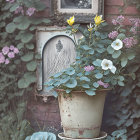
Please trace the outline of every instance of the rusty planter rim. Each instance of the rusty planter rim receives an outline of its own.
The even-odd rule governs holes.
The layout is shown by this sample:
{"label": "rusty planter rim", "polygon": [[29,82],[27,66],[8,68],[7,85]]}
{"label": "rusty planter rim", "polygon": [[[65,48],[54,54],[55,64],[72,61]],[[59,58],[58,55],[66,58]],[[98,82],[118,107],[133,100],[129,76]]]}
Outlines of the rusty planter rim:
{"label": "rusty planter rim", "polygon": [[[96,92],[104,92],[111,91],[113,89],[111,88],[108,88],[104,89],[100,89],[94,91]],[[81,90],[73,90],[70,92],[75,93],[85,93],[85,91]],[[61,92],[65,92],[65,90],[63,89],[56,89],[54,90],[60,93]]]}

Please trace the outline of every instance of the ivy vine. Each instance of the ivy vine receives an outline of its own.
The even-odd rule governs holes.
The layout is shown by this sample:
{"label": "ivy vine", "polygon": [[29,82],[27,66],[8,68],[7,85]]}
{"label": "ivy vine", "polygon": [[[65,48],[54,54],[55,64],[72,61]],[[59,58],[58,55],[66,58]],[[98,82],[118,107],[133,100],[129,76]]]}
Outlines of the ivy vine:
{"label": "ivy vine", "polygon": [[[38,0],[30,1],[32,0],[0,0],[0,7],[1,11],[0,14],[0,31],[1,29],[0,36],[0,54],[1,52],[0,61],[0,118],[0,135],[1,139],[6,140],[24,140],[27,135],[29,135],[32,129],[31,129],[28,121],[24,119],[24,114],[26,106],[27,94],[34,90],[34,84],[36,81],[36,76],[35,72],[37,65],[36,59],[38,59],[39,55],[35,53],[35,33],[37,25],[48,25],[51,21],[45,18],[40,18],[36,16],[36,13],[42,11],[46,8],[45,4]],[[11,52],[11,45],[18,50],[18,54],[13,53],[13,58],[9,57],[9,55],[6,56],[3,52],[4,48],[10,48],[7,53]]]}

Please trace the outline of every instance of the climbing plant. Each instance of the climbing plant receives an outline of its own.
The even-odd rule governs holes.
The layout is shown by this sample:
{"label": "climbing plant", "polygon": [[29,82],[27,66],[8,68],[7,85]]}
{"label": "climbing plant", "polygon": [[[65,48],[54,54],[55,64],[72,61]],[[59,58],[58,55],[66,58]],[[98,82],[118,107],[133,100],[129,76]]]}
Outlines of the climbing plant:
{"label": "climbing plant", "polygon": [[[123,129],[127,130],[124,132],[126,133],[124,137],[127,136],[126,140],[127,139],[134,140],[138,140],[140,137],[140,93],[140,61],[139,63],[140,58],[139,53],[140,55],[140,43],[139,39],[140,35],[140,28],[139,30],[140,24],[140,19],[138,18],[132,18],[134,19],[130,19],[130,22],[134,24],[131,29],[132,32],[135,37],[137,37],[137,42],[138,40],[137,46],[135,46],[136,50],[135,51],[137,54],[135,60],[129,65],[127,67],[126,74],[128,70],[129,73],[136,73],[132,75],[133,79],[134,80],[130,79],[129,74],[127,78],[127,83],[125,87],[119,88],[115,88],[117,89],[113,91],[111,99],[111,108],[107,111],[111,112],[109,117],[110,119],[106,121],[107,125],[111,126],[111,130],[113,128],[119,131],[119,129]],[[131,39],[129,39],[127,43],[128,43],[129,46],[131,43]],[[123,140],[125,139],[121,138],[119,139]],[[130,31],[129,29],[129,33],[130,35]]]}
{"label": "climbing plant", "polygon": [[0,138],[4,140],[24,140],[26,136],[30,134],[31,130],[30,126],[28,121],[24,119],[24,115],[27,97],[28,92],[33,92],[36,79],[35,71],[37,66],[36,60],[41,56],[35,53],[35,33],[37,25],[46,25],[50,23],[49,19],[37,17],[35,13],[42,11],[46,8],[45,4],[37,0],[32,1],[30,0],[0,0],[0,40]]}

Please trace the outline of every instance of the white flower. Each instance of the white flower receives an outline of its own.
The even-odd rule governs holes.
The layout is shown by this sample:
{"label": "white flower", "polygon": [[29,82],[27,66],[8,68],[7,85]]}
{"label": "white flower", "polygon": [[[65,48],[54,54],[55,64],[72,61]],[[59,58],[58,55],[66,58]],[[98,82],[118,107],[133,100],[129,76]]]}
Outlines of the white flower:
{"label": "white flower", "polygon": [[111,60],[103,59],[101,63],[102,68],[103,70],[107,70],[112,68],[113,64]]}
{"label": "white flower", "polygon": [[116,71],[116,68],[113,64],[111,60],[103,59],[101,63],[102,68],[103,70],[107,70],[110,69],[110,70],[114,75]]}
{"label": "white flower", "polygon": [[115,50],[119,50],[123,47],[123,43],[120,39],[116,39],[116,40],[112,42],[111,47]]}
{"label": "white flower", "polygon": [[113,65],[111,69],[110,69],[113,74],[115,74],[116,70],[116,67],[114,66]]}

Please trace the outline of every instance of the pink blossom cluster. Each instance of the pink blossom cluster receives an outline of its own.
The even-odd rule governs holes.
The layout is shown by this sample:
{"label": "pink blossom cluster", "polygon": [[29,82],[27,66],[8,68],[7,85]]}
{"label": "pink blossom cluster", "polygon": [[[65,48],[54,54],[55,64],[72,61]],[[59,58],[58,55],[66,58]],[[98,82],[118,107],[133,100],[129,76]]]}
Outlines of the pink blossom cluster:
{"label": "pink blossom cluster", "polygon": [[15,54],[18,54],[19,52],[18,48],[17,48],[12,45],[11,44],[9,48],[8,46],[3,47],[2,52],[0,52],[0,65],[2,63],[9,64],[10,60],[8,59],[11,59],[15,57]]}
{"label": "pink blossom cluster", "polygon": [[132,46],[137,44],[137,40],[132,37],[127,37],[129,38],[125,38],[123,41],[123,43],[124,43],[126,48],[131,48]]}
{"label": "pink blossom cluster", "polygon": [[35,8],[28,8],[26,12],[26,15],[31,16],[33,15],[36,10]]}
{"label": "pink blossom cluster", "polygon": [[11,3],[15,2],[15,0],[6,0],[6,1]]}
{"label": "pink blossom cluster", "polygon": [[16,14],[22,13],[20,14],[24,15],[24,11],[22,6],[18,6],[15,11],[15,15]]}
{"label": "pink blossom cluster", "polygon": [[107,83],[105,83],[100,80],[101,81],[97,81],[97,82],[99,85],[105,87],[103,88],[108,88],[109,86],[109,84]]}
{"label": "pink blossom cluster", "polygon": [[[29,7],[26,11],[26,15],[31,16],[35,13],[36,9],[31,7],[30,9]],[[15,11],[15,15],[16,14],[22,13],[20,14],[24,15],[24,10],[22,6],[18,6]]]}
{"label": "pink blossom cluster", "polygon": [[123,22],[125,18],[123,18],[125,17],[121,15],[119,16],[115,19],[112,20],[113,25],[115,25],[120,24],[120,26]]}
{"label": "pink blossom cluster", "polygon": [[109,38],[113,39],[117,37],[118,36],[118,32],[117,31],[113,31],[109,33],[108,36]]}
{"label": "pink blossom cluster", "polygon": [[131,31],[135,36],[138,32],[138,28],[140,28],[140,18],[131,18],[130,21],[132,25]]}
{"label": "pink blossom cluster", "polygon": [[90,71],[94,70],[94,66],[87,65],[89,66],[85,66],[84,69],[84,70],[89,72]]}

